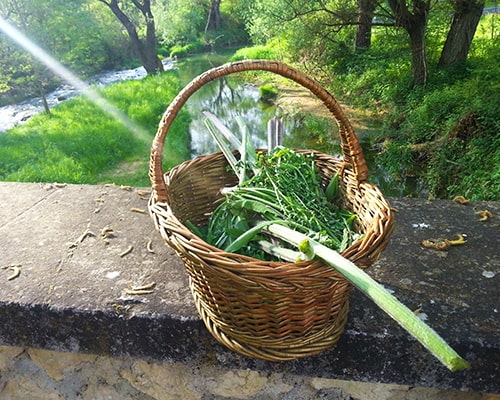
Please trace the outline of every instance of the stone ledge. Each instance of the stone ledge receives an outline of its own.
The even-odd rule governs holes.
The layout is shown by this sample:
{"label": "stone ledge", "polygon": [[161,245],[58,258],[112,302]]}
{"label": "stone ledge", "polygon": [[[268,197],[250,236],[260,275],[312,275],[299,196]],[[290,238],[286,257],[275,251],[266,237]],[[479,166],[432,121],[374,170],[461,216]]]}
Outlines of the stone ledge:
{"label": "stone ledge", "polygon": [[[41,348],[60,351],[131,356],[164,361],[212,363],[220,367],[291,373],[308,376],[489,392],[498,392],[499,362],[498,275],[500,267],[498,256],[500,203],[479,202],[465,206],[448,201],[430,201],[419,199],[392,199],[392,204],[398,211],[394,236],[382,259],[368,271],[412,309],[416,309],[462,355],[471,363],[471,368],[465,372],[450,373],[373,304],[358,292],[353,293],[350,316],[346,330],[337,346],[317,356],[291,362],[273,363],[249,359],[230,352],[218,344],[205,329],[195,310],[182,264],[154,230],[149,214],[136,211],[147,209],[147,200],[133,190],[111,186],[0,183],[0,267],[20,265],[20,276],[7,280],[12,271],[0,269],[0,344]],[[457,233],[467,234],[467,244],[442,252],[421,248],[420,241],[434,237],[452,237]],[[127,295],[126,289],[155,281],[153,293],[146,295]],[[477,209],[489,209],[496,217],[486,222],[478,222]],[[102,236],[109,227],[113,235]]]}

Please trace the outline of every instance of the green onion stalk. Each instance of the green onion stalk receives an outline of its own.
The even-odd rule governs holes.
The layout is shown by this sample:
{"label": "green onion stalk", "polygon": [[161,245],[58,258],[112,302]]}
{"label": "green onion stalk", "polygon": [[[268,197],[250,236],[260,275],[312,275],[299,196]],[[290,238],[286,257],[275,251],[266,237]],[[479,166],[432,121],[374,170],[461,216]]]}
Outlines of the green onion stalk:
{"label": "green onion stalk", "polygon": [[372,300],[384,311],[413,336],[451,371],[456,371],[468,368],[468,363],[453,350],[433,329],[423,322],[420,318],[361,269],[338,253],[315,241],[303,234],[281,224],[269,224],[264,229],[274,236],[297,247],[308,258],[318,257],[338,271],[358,289]]}

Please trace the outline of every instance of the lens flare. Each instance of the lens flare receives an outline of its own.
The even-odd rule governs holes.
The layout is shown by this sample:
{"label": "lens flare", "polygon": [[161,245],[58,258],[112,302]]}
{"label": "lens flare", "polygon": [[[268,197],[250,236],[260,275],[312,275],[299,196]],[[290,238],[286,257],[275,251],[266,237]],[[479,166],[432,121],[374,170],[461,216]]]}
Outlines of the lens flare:
{"label": "lens flare", "polygon": [[137,124],[124,113],[104,98],[95,90],[79,78],[57,60],[32,41],[23,33],[0,16],[0,31],[2,31],[16,43],[30,53],[37,59],[44,64],[55,74],[79,91],[90,100],[105,112],[121,123],[135,135],[138,139],[149,141],[150,139],[146,130]]}

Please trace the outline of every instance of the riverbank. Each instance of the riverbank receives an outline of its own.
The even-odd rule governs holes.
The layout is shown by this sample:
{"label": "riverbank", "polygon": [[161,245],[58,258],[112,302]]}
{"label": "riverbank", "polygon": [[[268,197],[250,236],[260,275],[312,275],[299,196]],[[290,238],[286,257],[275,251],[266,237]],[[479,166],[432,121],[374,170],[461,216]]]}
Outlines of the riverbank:
{"label": "riverbank", "polygon": [[[283,85],[279,85],[279,95],[277,101],[277,106],[282,108],[286,114],[293,115],[299,113],[307,114],[326,119],[332,120],[332,126],[335,125],[331,114],[325,106],[312,94],[308,90],[303,88]],[[342,108],[349,119],[356,133],[361,140],[371,134],[377,132],[380,123],[374,119],[374,115],[369,111],[354,107],[342,102],[338,99]]]}
{"label": "riverbank", "polygon": [[[171,100],[177,94],[180,83],[178,77],[173,73],[168,72],[138,80],[130,80],[109,86],[99,91],[99,95],[105,100],[94,102],[89,98],[79,96],[60,104],[52,109],[51,115],[41,114],[35,116],[27,123],[16,127],[0,135],[0,180],[24,182],[54,182],[95,184],[101,182],[129,185],[149,184],[147,177],[147,165],[139,176],[135,174],[119,176],[113,175],[113,170],[124,163],[142,161],[147,161],[149,157],[149,149],[161,115]],[[178,120],[168,139],[169,144],[166,153],[166,165],[170,167],[178,164],[189,157],[189,138],[185,136],[189,123],[189,115],[184,111],[178,114]],[[107,105],[112,105],[114,114],[109,115]]]}
{"label": "riverbank", "polygon": [[[0,134],[20,124],[24,123],[34,116],[44,111],[43,100],[39,97],[28,99],[16,104],[11,104],[0,107]],[[101,88],[117,82],[142,79],[147,75],[144,67],[141,66],[136,68],[118,71],[106,71],[86,81],[89,87]],[[64,83],[54,90],[46,94],[46,99],[50,109],[81,94],[81,91],[70,85]],[[166,71],[175,68],[175,64],[170,60],[164,59],[162,62]]]}

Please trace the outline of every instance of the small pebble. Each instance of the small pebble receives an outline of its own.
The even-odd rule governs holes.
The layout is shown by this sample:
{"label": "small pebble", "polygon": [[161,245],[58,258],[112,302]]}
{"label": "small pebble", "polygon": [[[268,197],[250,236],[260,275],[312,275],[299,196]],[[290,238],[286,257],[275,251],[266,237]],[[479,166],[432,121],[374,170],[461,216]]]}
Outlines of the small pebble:
{"label": "small pebble", "polygon": [[417,316],[420,320],[424,321],[428,320],[428,314],[424,313],[418,313]]}
{"label": "small pebble", "polygon": [[109,272],[106,274],[106,278],[111,279],[117,278],[120,274],[120,272],[118,271],[111,271],[113,272]]}

